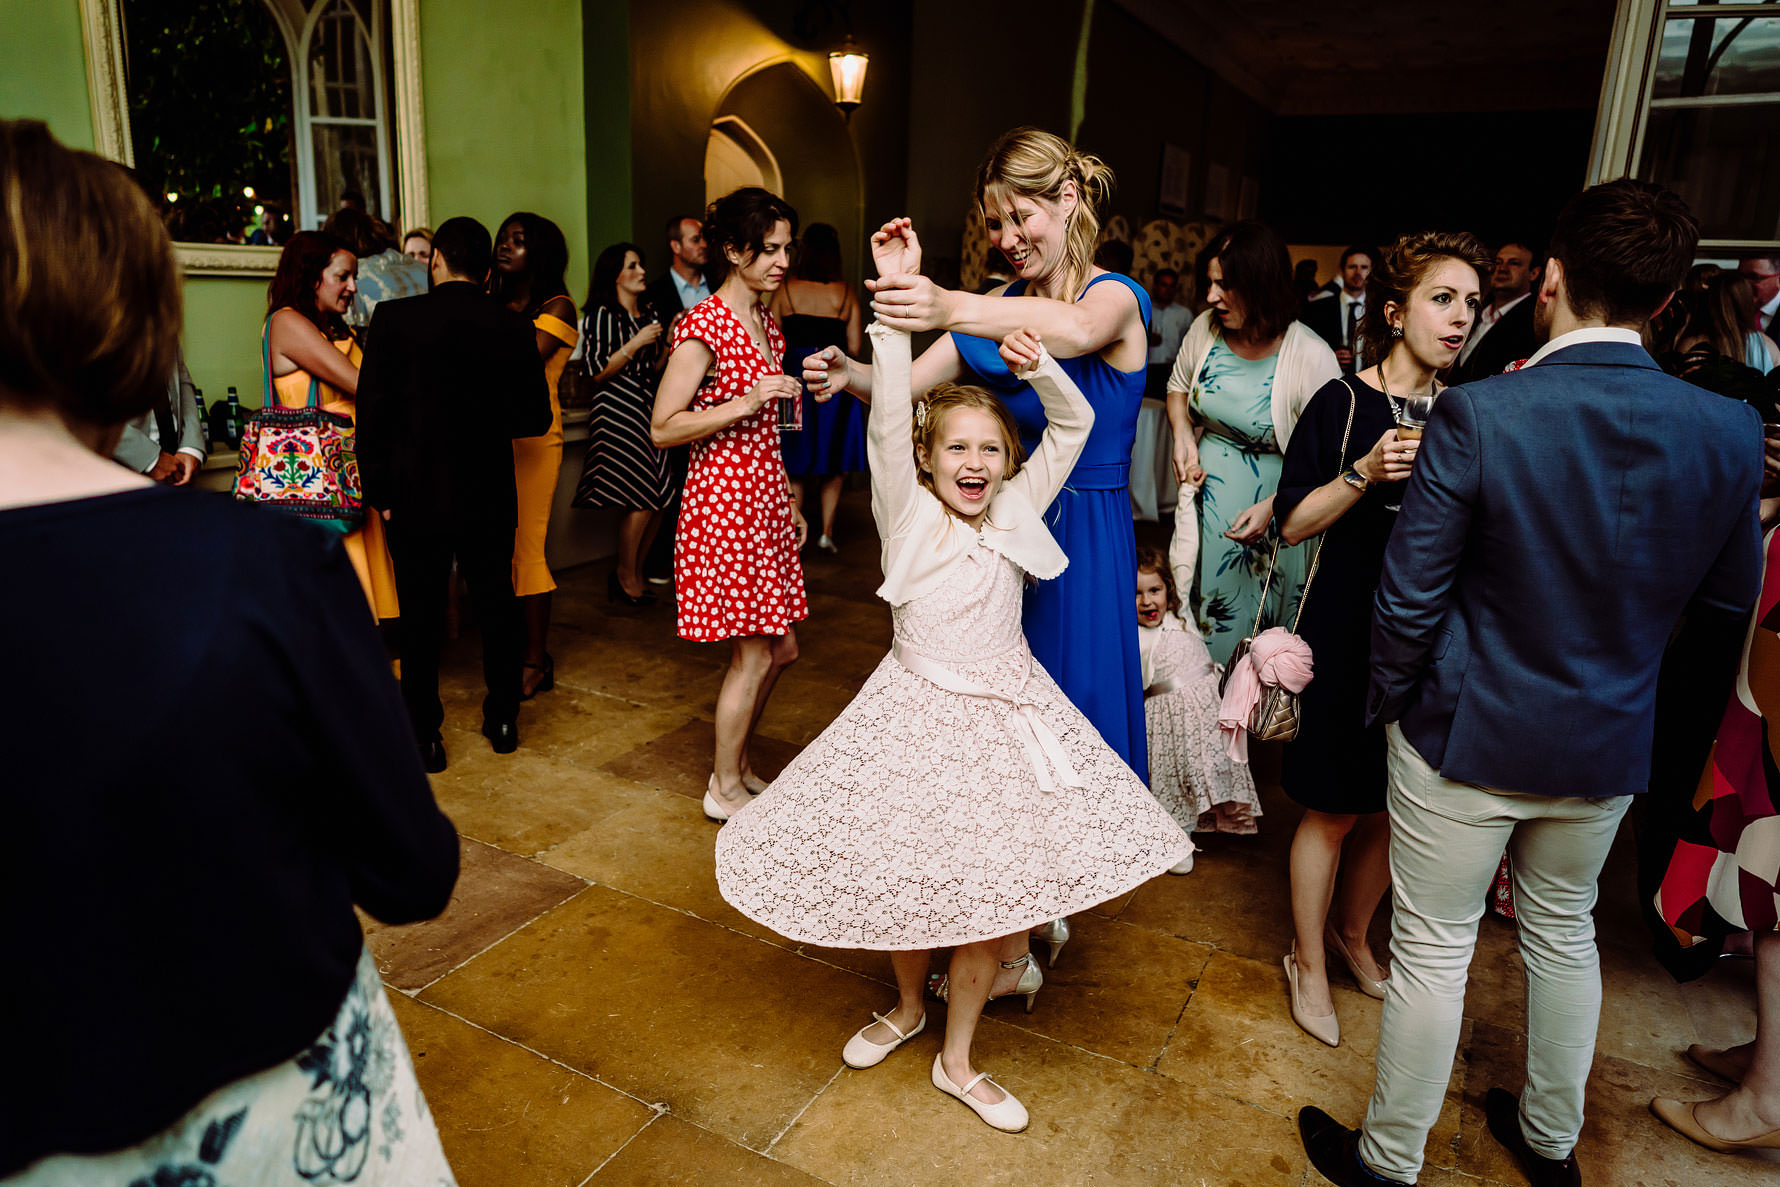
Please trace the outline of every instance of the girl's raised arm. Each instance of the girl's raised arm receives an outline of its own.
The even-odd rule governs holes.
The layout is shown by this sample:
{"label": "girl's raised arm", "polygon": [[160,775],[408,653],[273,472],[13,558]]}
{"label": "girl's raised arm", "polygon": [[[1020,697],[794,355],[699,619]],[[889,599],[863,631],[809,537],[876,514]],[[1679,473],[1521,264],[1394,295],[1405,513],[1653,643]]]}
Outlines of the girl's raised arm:
{"label": "girl's raised arm", "polygon": [[886,543],[891,540],[920,493],[912,443],[911,348],[909,335],[874,322],[867,331],[872,341],[872,381],[875,397],[869,406],[867,443],[873,514],[881,537]]}
{"label": "girl's raised arm", "polygon": [[1065,484],[1085,446],[1095,413],[1083,393],[1042,346],[1039,335],[1025,329],[1008,334],[1001,347],[1001,355],[1017,378],[1027,381],[1039,396],[1048,422],[1038,448],[1007,485],[1019,490],[1042,514]]}

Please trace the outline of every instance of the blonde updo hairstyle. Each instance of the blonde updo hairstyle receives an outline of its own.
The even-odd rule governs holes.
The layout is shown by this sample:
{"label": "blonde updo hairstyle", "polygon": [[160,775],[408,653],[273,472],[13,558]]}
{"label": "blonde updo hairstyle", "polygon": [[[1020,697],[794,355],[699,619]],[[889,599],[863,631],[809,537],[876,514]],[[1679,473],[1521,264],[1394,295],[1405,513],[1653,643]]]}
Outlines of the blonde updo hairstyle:
{"label": "blonde updo hairstyle", "polygon": [[1073,304],[1088,280],[1101,225],[1098,210],[1110,195],[1114,182],[1112,170],[1097,157],[1079,152],[1063,138],[1034,127],[1020,127],[1003,134],[991,147],[976,172],[975,198],[987,216],[990,202],[997,194],[1060,203],[1066,183],[1074,182],[1078,199],[1074,212],[1067,217],[1062,285],[1055,298]]}
{"label": "blonde updo hairstyle", "polygon": [[1385,251],[1368,279],[1366,309],[1360,330],[1371,352],[1370,358],[1382,361],[1399,339],[1394,338],[1384,313],[1385,304],[1395,304],[1401,311],[1407,304],[1409,294],[1444,260],[1455,259],[1472,267],[1478,274],[1480,290],[1486,290],[1495,259],[1477,237],[1467,232],[1444,232],[1426,231],[1402,235]]}
{"label": "blonde updo hairstyle", "polygon": [[1003,401],[988,389],[978,386],[949,383],[939,383],[915,404],[912,433],[919,482],[930,492],[937,494],[930,468],[920,465],[921,450],[925,450],[931,462],[935,441],[946,417],[954,410],[968,408],[979,410],[994,418],[1000,430],[1006,455],[1003,482],[1017,474],[1025,459],[1025,454],[1013,416]]}

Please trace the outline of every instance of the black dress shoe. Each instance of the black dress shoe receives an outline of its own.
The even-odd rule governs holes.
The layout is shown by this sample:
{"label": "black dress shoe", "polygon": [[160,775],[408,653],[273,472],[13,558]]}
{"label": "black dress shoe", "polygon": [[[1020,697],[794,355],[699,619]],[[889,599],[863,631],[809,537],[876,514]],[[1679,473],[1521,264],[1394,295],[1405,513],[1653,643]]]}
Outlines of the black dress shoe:
{"label": "black dress shoe", "polygon": [[482,734],[490,740],[495,753],[506,754],[514,752],[519,744],[516,722],[496,722],[485,720],[481,730]]}
{"label": "black dress shoe", "polygon": [[1578,1162],[1574,1150],[1564,1159],[1554,1159],[1540,1155],[1529,1146],[1521,1130],[1517,1096],[1499,1088],[1491,1088],[1486,1095],[1485,1110],[1487,1128],[1496,1140],[1513,1155],[1532,1187],[1580,1187],[1582,1181]]}
{"label": "black dress shoe", "polygon": [[421,743],[419,747],[424,769],[429,773],[439,773],[445,771],[447,764],[446,752],[441,739],[436,739],[429,742]]}
{"label": "black dress shoe", "polygon": [[1299,1110],[1298,1123],[1301,1140],[1311,1163],[1322,1176],[1338,1187],[1403,1187],[1401,1181],[1387,1178],[1378,1174],[1365,1164],[1358,1153],[1359,1131],[1342,1126],[1321,1109],[1307,1106]]}

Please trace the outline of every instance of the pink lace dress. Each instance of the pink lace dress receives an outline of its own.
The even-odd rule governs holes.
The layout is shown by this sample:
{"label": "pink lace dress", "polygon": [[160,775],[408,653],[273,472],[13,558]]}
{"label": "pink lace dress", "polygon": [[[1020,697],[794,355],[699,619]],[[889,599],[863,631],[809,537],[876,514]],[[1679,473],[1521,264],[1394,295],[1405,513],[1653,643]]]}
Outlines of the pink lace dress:
{"label": "pink lace dress", "polygon": [[1183,829],[1250,835],[1258,831],[1257,820],[1262,811],[1248,764],[1233,762],[1217,726],[1219,712],[1218,675],[1202,637],[1171,614],[1157,628],[1138,627],[1145,686],[1146,729],[1150,755],[1150,790]]}
{"label": "pink lace dress", "polygon": [[[975,531],[944,514],[934,496],[916,484],[910,447],[906,334],[888,340],[874,327],[874,398],[870,432],[875,514],[887,542],[884,596],[893,603],[894,647],[845,710],[760,795],[723,825],[716,846],[716,873],[722,895],[745,915],[796,941],[838,947],[907,951],[994,939],[1097,905],[1165,871],[1194,850],[1189,838],[1030,655],[1020,623],[1025,571],[1008,553],[1034,558],[1055,549],[1036,510],[1049,503],[1086,435],[1086,403],[1051,362],[1051,379],[1035,378],[1055,430],[1073,412],[1084,413],[1070,447],[1043,446],[991,506],[987,529]],[[883,373],[898,360],[900,387]],[[1066,383],[1079,408],[1053,387]],[[944,564],[916,572],[935,554]]]}

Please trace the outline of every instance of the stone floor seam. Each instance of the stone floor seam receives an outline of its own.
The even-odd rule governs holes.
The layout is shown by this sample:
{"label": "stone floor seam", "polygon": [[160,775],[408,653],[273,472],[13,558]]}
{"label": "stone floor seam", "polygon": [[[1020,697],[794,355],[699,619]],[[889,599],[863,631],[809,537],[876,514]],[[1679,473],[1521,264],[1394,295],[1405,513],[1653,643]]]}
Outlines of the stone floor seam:
{"label": "stone floor seam", "polygon": [[667,1111],[656,1105],[654,1114],[636,1132],[609,1155],[584,1179],[576,1187],[587,1187],[599,1173],[661,1118]]}
{"label": "stone floor seam", "polygon": [[768,1144],[764,1150],[758,1151],[764,1156],[771,1157],[771,1152],[779,1142],[798,1122],[830,1086],[834,1084],[846,1070],[845,1063],[822,1085]]}
{"label": "stone floor seam", "polygon": [[425,992],[518,933],[574,899],[578,898],[595,884],[584,878],[550,867],[545,867],[574,878],[584,883],[583,888],[554,905],[531,917],[454,966],[412,992],[409,996],[418,998],[419,994]]}

